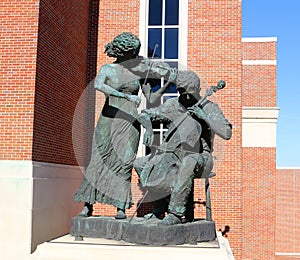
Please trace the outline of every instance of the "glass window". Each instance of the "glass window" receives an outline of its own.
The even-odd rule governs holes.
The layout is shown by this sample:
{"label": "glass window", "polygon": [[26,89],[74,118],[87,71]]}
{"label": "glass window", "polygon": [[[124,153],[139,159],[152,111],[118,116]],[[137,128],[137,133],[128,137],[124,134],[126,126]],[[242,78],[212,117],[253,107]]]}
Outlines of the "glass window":
{"label": "glass window", "polygon": [[[147,28],[148,50],[147,54],[149,58],[153,57],[167,63],[174,68],[178,68],[179,56],[179,0],[148,0],[148,23]],[[157,107],[168,99],[173,98],[178,96],[176,85],[172,84],[162,96],[155,104],[146,103],[146,108]],[[155,121],[152,125],[155,133],[154,144],[158,146],[163,139],[163,133],[166,131],[167,125]],[[153,80],[148,79],[148,80],[154,93],[166,83],[163,79]],[[156,43],[157,45],[154,57],[153,53]],[[148,153],[149,149],[145,152]]]}
{"label": "glass window", "polygon": [[177,0],[165,0],[165,25],[178,25],[179,9],[179,1]]}
{"label": "glass window", "polygon": [[166,91],[165,93],[177,93],[176,85],[174,84],[172,84]]}
{"label": "glass window", "polygon": [[162,0],[150,0],[149,3],[149,25],[162,25]]}
{"label": "glass window", "polygon": [[157,58],[162,58],[161,48],[162,44],[162,29],[160,28],[149,28],[148,31],[148,57],[152,57],[155,47],[156,43],[157,45],[154,57]]}
{"label": "glass window", "polygon": [[168,59],[177,59],[178,57],[178,29],[176,28],[166,28],[165,31],[165,58]]}
{"label": "glass window", "polygon": [[172,68],[178,68],[178,63],[176,60],[175,62],[171,61],[167,61],[167,62],[170,66]]}

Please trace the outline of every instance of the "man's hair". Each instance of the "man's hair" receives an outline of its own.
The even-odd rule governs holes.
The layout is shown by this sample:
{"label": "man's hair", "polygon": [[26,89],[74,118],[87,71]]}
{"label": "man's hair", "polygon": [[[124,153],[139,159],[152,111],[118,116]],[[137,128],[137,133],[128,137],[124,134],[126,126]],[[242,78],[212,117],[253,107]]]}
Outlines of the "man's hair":
{"label": "man's hair", "polygon": [[113,57],[115,58],[124,56],[125,53],[128,52],[132,51],[135,55],[138,55],[140,48],[141,44],[139,38],[135,35],[131,33],[127,32],[123,32],[123,33],[115,37],[112,42],[108,43],[105,47],[105,51],[104,51],[109,57]]}
{"label": "man's hair", "polygon": [[177,88],[182,88],[186,90],[198,92],[200,92],[200,79],[198,75],[192,71],[180,71],[179,69],[177,76],[176,82]]}

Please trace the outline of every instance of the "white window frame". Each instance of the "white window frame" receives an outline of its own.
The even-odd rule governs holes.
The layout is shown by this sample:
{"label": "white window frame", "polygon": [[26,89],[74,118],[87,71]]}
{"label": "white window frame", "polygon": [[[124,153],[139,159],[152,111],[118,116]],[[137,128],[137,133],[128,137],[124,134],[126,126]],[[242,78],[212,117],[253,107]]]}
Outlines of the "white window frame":
{"label": "white window frame", "polygon": [[[148,26],[149,0],[140,0],[140,16],[139,37],[142,44],[140,52],[140,55],[147,57],[147,41],[148,43],[147,30],[149,28],[179,28],[178,39],[179,37],[178,46],[178,59],[179,69],[183,70],[187,68],[187,57],[188,23],[188,1],[184,0],[179,0],[179,26],[175,25]],[[164,44],[164,39],[162,39],[162,43]],[[162,52],[164,52],[164,48],[162,48]],[[164,59],[164,61],[168,61],[168,59]],[[177,61],[173,59],[169,61]]]}
{"label": "white window frame", "polygon": [[[141,45],[140,54],[142,56],[147,57],[148,53],[148,28],[162,28],[162,30],[166,28],[178,28],[178,59],[155,59],[158,60],[176,62],[178,62],[178,68],[181,70],[187,70],[187,61],[188,33],[188,0],[179,0],[179,25],[164,25],[164,21],[165,17],[164,13],[165,7],[163,6],[163,25],[155,26],[148,26],[149,0],[140,0],[140,16],[139,37],[141,41]],[[137,156],[141,156],[145,155],[145,147],[141,141],[139,145]],[[145,98],[141,94],[142,100],[139,110],[146,109],[146,102]],[[164,57],[164,34],[163,34],[161,50],[162,57]],[[163,129],[163,125],[161,124],[160,128],[153,131],[162,133],[167,129]],[[179,94],[172,93],[168,93],[163,96],[176,96]],[[141,136],[143,139],[144,130],[142,127],[141,132]],[[162,143],[162,134],[160,134],[161,141]],[[165,6],[165,1],[163,1],[163,5]]]}

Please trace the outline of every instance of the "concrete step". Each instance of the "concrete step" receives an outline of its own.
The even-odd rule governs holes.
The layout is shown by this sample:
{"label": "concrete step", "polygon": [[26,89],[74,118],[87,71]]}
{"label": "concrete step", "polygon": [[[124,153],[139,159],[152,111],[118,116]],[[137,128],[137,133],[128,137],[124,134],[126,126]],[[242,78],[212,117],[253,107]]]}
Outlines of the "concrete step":
{"label": "concrete step", "polygon": [[234,259],[227,239],[221,236],[219,232],[216,240],[208,242],[202,242],[195,245],[159,246],[142,246],[121,241],[117,241],[97,238],[84,238],[84,241],[75,241],[73,236],[69,235],[69,234],[45,243],[39,245],[34,253],[29,256],[29,260],[81,260],[90,259],[113,260],[139,260],[168,259],[174,260],[179,259],[200,260],[198,259],[219,260],[232,260]]}

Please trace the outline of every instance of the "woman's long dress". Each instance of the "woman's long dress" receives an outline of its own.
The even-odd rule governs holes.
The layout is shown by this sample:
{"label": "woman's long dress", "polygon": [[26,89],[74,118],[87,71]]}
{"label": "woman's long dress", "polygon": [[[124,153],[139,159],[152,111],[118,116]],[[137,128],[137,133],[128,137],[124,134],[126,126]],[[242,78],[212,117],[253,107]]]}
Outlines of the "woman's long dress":
{"label": "woman's long dress", "polygon": [[[93,204],[97,201],[101,203],[109,204],[122,209],[130,208],[133,204],[131,192],[131,179],[133,163],[137,152],[140,135],[140,125],[136,119],[138,115],[137,109],[134,102],[130,102],[126,98],[122,98],[113,96],[107,96],[106,101],[101,114],[94,133],[91,160],[86,170],[85,177],[79,189],[75,195],[74,200],[78,202],[86,202]],[[133,95],[137,95],[140,87],[139,81],[137,77],[122,66],[118,64],[110,64],[103,67],[96,79],[108,85],[121,92]]]}

